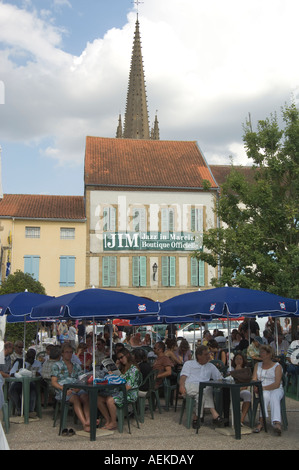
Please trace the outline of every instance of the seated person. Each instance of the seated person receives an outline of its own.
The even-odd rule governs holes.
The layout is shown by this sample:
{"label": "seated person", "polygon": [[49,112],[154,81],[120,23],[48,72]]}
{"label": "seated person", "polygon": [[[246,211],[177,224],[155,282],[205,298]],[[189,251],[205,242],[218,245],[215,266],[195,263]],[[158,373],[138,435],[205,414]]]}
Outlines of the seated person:
{"label": "seated person", "polygon": [[87,370],[87,371],[91,369],[93,357],[92,354],[87,351],[87,347],[86,343],[82,342],[78,345],[76,356],[79,358],[82,369]]}
{"label": "seated person", "polygon": [[[141,349],[136,349],[132,351],[132,355],[142,375],[143,381],[145,380],[149,373],[153,370],[151,366],[148,362],[147,359],[147,355],[145,351]],[[139,396],[145,396],[149,388],[149,385],[148,380],[147,382],[140,386],[139,389]]]}
{"label": "seated person", "polygon": [[[240,389],[240,397],[243,402],[242,406],[241,417],[241,427],[244,423],[244,421],[250,407],[251,401],[251,394],[247,387],[244,387]],[[232,366],[231,370],[234,371],[244,369],[248,366],[246,360],[242,354],[243,353],[236,353],[232,361]],[[237,382],[237,379],[234,380]]]}
{"label": "seated person", "polygon": [[[138,388],[136,387],[139,377],[139,369],[135,366],[131,352],[124,348],[118,352],[117,359],[120,364],[119,369],[121,373],[121,377],[125,379],[126,381],[127,399],[128,403],[137,401],[138,395]],[[103,428],[109,430],[113,430],[117,429],[117,421],[116,419],[117,415],[116,406],[121,406],[123,403],[123,393],[118,391],[107,396],[105,392],[100,392],[98,398],[98,409],[102,414],[106,422]]]}
{"label": "seated person", "polygon": [[[260,352],[261,362],[255,364],[252,380],[257,380],[262,382],[263,395],[265,407],[266,417],[269,415],[267,409],[270,404],[271,414],[271,420],[275,433],[280,436],[281,434],[281,409],[280,402],[284,394],[284,390],[282,384],[282,379],[283,371],[281,365],[277,362],[273,362],[273,349],[269,346],[263,344],[260,348]],[[260,420],[257,426],[253,432],[258,433],[263,429],[263,421],[260,414]],[[254,391],[257,392],[257,388],[255,387]]]}
{"label": "seated person", "polygon": [[[14,377],[17,372],[22,368],[29,370],[35,371],[37,375],[41,375],[42,365],[40,361],[35,360],[36,353],[34,349],[29,349],[26,355],[25,359],[25,363],[23,366],[23,359],[16,359],[12,367],[10,372],[10,376]],[[22,382],[13,382],[9,390],[9,395],[16,407],[18,417],[21,415],[22,391]],[[35,408],[37,395],[36,394],[36,385],[33,381],[30,384],[29,418],[36,418]]]}
{"label": "seated person", "polygon": [[61,354],[61,348],[62,347],[53,345],[50,347],[49,354],[49,358],[42,364],[41,375],[45,380],[51,380],[52,367],[56,362],[60,360]]}
{"label": "seated person", "polygon": [[10,372],[12,364],[11,359],[11,355],[13,351],[13,343],[11,342],[5,342],[4,347],[4,363],[2,364],[0,364],[0,374],[3,378],[7,378],[10,376]]}
{"label": "seated person", "polygon": [[129,343],[131,347],[138,347],[142,346],[141,337],[141,335],[138,331],[134,336],[132,336]]}
{"label": "seated person", "polygon": [[181,338],[183,339],[181,340],[178,348],[175,352],[175,354],[179,359],[181,356],[183,363],[184,363],[189,360],[192,359],[192,354],[189,343],[185,338]]}
{"label": "seated person", "polygon": [[227,356],[226,352],[222,349],[220,347],[218,342],[214,340],[212,340],[208,342],[207,346],[209,350],[210,354],[210,359],[213,360],[221,360],[225,366],[227,362]]}
{"label": "seated person", "polygon": [[[72,362],[72,358],[73,350],[69,343],[63,343],[61,350],[61,360],[55,363],[52,367],[51,380],[51,384],[56,390],[56,400],[62,400],[63,385],[69,383],[75,382],[82,373],[82,369],[79,364]],[[82,425],[84,430],[88,432],[90,431],[90,425],[89,402],[87,393],[79,388],[68,389],[67,393],[66,400],[73,404],[74,410]]]}
{"label": "seated person", "polygon": [[275,354],[279,355],[286,354],[289,348],[289,342],[284,339],[284,335],[282,333],[278,333],[278,342],[276,339],[271,342],[270,345],[272,348]]}
{"label": "seated person", "polygon": [[[197,426],[198,415],[197,417],[198,403],[199,383],[205,381],[222,379],[222,376],[218,369],[210,362],[210,354],[207,346],[198,346],[195,352],[195,359],[186,362],[182,369],[180,377],[180,386],[179,390],[182,395],[187,395],[196,398],[196,412],[193,417],[193,428]],[[216,410],[214,404],[213,395],[213,391],[211,387],[205,387],[203,395],[204,398],[201,413],[203,412],[203,406],[210,408],[214,424],[218,426],[223,426],[223,421]]]}
{"label": "seated person", "polygon": [[180,369],[183,364],[183,360],[182,356],[180,356],[178,352],[178,348],[176,339],[168,338],[167,338],[165,342],[167,348],[165,352],[165,355],[170,359],[172,363],[172,367],[176,369]]}
{"label": "seated person", "polygon": [[60,360],[61,354],[61,347],[57,345],[51,345],[49,349],[49,358],[44,361],[42,365],[41,374],[43,381],[41,384],[43,391],[48,385],[49,389],[49,393],[52,395],[55,395],[55,389],[52,387],[51,382],[52,367],[56,362]]}
{"label": "seated person", "polygon": [[250,360],[261,361],[260,354],[260,347],[263,343],[262,338],[259,336],[255,336],[253,339],[252,343],[248,346],[247,351],[247,359]]}
{"label": "seated person", "polygon": [[295,340],[291,342],[287,351],[286,357],[287,363],[287,373],[293,375],[299,375],[299,365],[297,364],[293,364],[292,361],[292,354],[296,351],[299,355],[299,332],[297,332],[295,336]]}
{"label": "seated person", "polygon": [[172,375],[172,363],[170,359],[165,354],[165,343],[161,341],[155,344],[154,348],[154,352],[157,356],[157,358],[154,363],[153,365],[153,369],[158,370],[158,374],[156,380],[156,387],[158,388],[162,383],[164,378],[169,377]]}

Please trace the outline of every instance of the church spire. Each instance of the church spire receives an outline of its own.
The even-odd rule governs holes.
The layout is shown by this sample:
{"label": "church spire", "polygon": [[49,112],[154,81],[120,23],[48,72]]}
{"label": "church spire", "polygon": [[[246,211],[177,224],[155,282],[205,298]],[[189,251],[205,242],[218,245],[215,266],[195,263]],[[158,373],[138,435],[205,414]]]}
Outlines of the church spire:
{"label": "church spire", "polygon": [[139,27],[139,21],[137,15],[131,61],[126,107],[124,127],[123,138],[140,139],[150,139],[149,128],[149,123],[147,102],[145,82],[141,47],[141,43]]}

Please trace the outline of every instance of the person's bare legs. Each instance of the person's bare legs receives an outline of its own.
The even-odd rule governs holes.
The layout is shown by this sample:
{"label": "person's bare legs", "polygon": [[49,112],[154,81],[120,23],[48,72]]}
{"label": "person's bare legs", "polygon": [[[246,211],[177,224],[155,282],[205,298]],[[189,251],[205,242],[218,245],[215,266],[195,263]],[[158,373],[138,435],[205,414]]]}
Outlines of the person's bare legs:
{"label": "person's bare legs", "polygon": [[86,419],[82,406],[81,401],[78,395],[72,395],[70,398],[70,403],[72,403],[74,407],[74,410],[83,427],[85,431],[86,426],[89,426],[89,424]]}
{"label": "person's bare legs", "polygon": [[250,407],[250,402],[243,402],[242,407],[241,422],[243,425],[246,416]]}
{"label": "person's bare legs", "polygon": [[107,396],[106,404],[109,411],[110,417],[110,423],[105,425],[105,428],[108,429],[116,429],[117,427],[117,413],[116,406],[114,400],[112,396],[108,397]]}
{"label": "person's bare legs", "polygon": [[111,420],[108,408],[106,402],[108,397],[98,396],[97,405],[99,410],[103,416],[105,420],[105,426],[110,424]]}

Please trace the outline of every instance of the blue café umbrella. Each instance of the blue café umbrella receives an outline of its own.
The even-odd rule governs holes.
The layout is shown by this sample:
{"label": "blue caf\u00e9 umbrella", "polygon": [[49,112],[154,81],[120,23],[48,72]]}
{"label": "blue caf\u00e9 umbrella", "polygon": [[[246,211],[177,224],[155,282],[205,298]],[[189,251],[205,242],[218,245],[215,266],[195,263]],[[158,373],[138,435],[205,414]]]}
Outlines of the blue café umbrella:
{"label": "blue caf\u00e9 umbrella", "polygon": [[[32,308],[42,302],[46,302],[54,298],[53,297],[42,294],[28,292],[26,288],[26,291],[20,292],[0,295],[0,315],[7,315],[6,319],[10,323],[24,322],[24,346],[25,344],[26,324],[26,320],[28,320]],[[23,356],[23,361],[25,354],[25,347],[24,349]]]}
{"label": "blue caf\u00e9 umbrella", "polygon": [[39,304],[53,299],[54,297],[42,294],[32,293],[26,290],[22,292],[0,295],[0,315],[6,315],[23,316],[30,313],[33,307]]}
{"label": "blue caf\u00e9 umbrella", "polygon": [[[68,316],[71,318],[80,318],[99,319],[106,320],[110,318],[124,318],[128,319],[140,316],[154,315],[159,313],[160,308],[160,304],[151,300],[122,292],[95,288],[92,288],[63,295],[33,308],[31,314],[31,319],[36,319],[40,317],[47,318],[59,318]],[[95,377],[95,348],[93,343],[93,377]]]}
{"label": "blue caf\u00e9 umbrella", "polygon": [[[298,315],[298,303],[296,300],[287,298],[266,292],[236,287],[227,287],[215,288],[203,291],[199,291],[183,294],[172,298],[162,303],[161,306],[160,317],[167,319],[184,315],[189,316],[193,315],[199,317],[210,314],[214,317],[226,317],[229,325],[229,319],[241,317],[270,316],[289,316]],[[229,355],[230,358],[230,341],[228,341]]]}
{"label": "blue caf\u00e9 umbrella", "polygon": [[40,317],[47,318],[59,318],[68,316],[71,318],[95,318],[104,320],[110,318],[130,318],[140,316],[154,315],[159,313],[160,307],[160,303],[130,294],[122,292],[95,288],[91,288],[57,297],[49,301],[34,307],[31,313],[31,318],[36,319]]}
{"label": "blue caf\u00e9 umbrella", "polygon": [[221,287],[202,291],[198,291],[179,295],[161,303],[160,317],[167,319],[179,316],[198,316],[210,315],[214,317],[226,317],[233,318],[245,316],[249,317],[258,316],[287,316],[298,315],[298,303],[296,300],[287,298],[266,292],[236,287]]}

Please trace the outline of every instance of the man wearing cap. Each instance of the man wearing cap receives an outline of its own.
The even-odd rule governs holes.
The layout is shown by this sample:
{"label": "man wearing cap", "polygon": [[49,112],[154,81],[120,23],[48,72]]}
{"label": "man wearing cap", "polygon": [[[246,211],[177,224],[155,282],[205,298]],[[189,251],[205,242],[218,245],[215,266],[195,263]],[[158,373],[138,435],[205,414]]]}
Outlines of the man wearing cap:
{"label": "man wearing cap", "polygon": [[263,341],[261,337],[259,336],[255,336],[253,339],[252,343],[249,346],[247,350],[247,359],[251,360],[260,361],[261,361],[259,348],[263,343]]}

